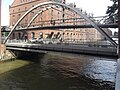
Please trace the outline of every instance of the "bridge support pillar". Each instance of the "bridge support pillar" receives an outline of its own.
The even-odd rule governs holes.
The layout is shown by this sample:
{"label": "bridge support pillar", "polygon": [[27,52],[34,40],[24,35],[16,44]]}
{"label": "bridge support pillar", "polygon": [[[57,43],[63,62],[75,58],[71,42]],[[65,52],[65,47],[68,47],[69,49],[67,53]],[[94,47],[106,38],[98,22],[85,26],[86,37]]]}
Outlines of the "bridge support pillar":
{"label": "bridge support pillar", "polygon": [[0,0],[0,61],[4,59],[3,58],[5,54],[6,50],[6,46],[2,44],[2,40],[1,27],[1,1],[3,0]]}
{"label": "bridge support pillar", "polygon": [[2,61],[5,60],[6,50],[6,46],[3,44],[2,43],[0,47],[1,47],[1,48],[0,60]]}

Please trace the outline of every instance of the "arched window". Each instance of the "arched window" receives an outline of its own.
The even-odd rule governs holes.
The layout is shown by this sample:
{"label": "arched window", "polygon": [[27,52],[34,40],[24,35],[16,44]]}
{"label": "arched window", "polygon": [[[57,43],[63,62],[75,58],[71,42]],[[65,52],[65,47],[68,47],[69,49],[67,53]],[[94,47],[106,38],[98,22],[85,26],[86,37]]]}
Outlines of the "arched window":
{"label": "arched window", "polygon": [[35,33],[33,31],[31,34],[32,39],[35,38]]}
{"label": "arched window", "polygon": [[43,33],[41,31],[39,34],[39,38],[43,38]]}
{"label": "arched window", "polygon": [[15,39],[15,33],[12,34],[12,39]]}
{"label": "arched window", "polygon": [[21,39],[21,33],[18,33],[18,39]]}
{"label": "arched window", "polygon": [[58,39],[60,35],[60,33],[59,31],[56,35],[56,39]]}

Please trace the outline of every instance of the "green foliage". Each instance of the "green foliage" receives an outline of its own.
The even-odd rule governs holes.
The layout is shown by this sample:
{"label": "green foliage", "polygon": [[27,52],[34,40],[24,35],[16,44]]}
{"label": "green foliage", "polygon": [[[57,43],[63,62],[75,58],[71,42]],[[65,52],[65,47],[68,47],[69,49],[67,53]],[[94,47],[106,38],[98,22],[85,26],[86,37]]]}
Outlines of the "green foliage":
{"label": "green foliage", "polygon": [[108,6],[108,8],[106,12],[107,15],[108,13],[109,17],[108,19],[107,17],[107,23],[111,23],[118,22],[118,0],[109,0],[113,2],[112,6]]}

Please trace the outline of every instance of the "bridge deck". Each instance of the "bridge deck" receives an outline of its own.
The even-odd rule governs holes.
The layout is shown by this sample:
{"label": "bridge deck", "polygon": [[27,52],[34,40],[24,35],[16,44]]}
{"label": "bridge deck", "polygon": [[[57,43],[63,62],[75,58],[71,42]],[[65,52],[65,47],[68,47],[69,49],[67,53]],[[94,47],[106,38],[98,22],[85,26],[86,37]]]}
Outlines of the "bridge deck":
{"label": "bridge deck", "polygon": [[100,55],[115,56],[117,56],[117,50],[116,48],[108,47],[103,47],[99,46],[98,48],[98,46],[94,47],[96,46],[83,45],[67,44],[32,44],[20,43],[22,44],[18,43],[20,44],[16,43],[10,43],[5,45],[7,46],[6,48],[10,50],[18,50],[22,51],[37,52],[43,52],[44,50],[44,52],[48,51],[46,52],[51,51],[56,51],[63,52],[78,53],[91,54]]}

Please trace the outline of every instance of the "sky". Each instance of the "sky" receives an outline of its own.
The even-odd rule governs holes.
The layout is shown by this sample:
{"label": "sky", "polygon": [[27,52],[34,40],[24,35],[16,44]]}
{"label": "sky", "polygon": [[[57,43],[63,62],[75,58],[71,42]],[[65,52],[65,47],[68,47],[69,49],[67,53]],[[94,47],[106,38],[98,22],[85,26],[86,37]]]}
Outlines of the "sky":
{"label": "sky", "polygon": [[[82,8],[84,12],[85,11],[88,13],[93,13],[95,17],[96,16],[105,16],[105,12],[106,12],[108,6],[112,5],[112,2],[109,0],[66,0],[68,4],[69,3],[75,3],[77,7]],[[9,5],[11,5],[14,0],[2,0],[2,11],[1,22],[2,26],[10,25],[9,24]]]}

